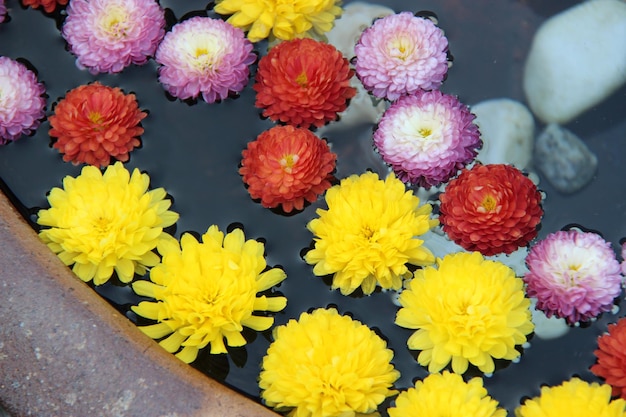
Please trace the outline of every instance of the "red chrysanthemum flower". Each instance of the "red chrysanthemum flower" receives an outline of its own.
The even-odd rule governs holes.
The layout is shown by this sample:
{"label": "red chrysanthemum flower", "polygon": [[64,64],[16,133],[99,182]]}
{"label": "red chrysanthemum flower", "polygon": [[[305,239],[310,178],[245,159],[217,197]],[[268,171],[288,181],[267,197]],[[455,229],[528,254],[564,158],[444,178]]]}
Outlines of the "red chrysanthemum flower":
{"label": "red chrysanthemum flower", "polygon": [[591,371],[597,376],[603,378],[606,382],[612,386],[612,394],[615,396],[621,396],[621,398],[626,399],[626,318],[622,318],[615,324],[608,325],[608,333],[603,335],[598,338],[598,349],[594,352],[597,358],[597,362],[591,367]]}
{"label": "red chrysanthemum flower", "polygon": [[261,199],[261,203],[264,207],[273,208],[281,205],[283,210],[288,213],[295,209],[302,211],[305,201],[314,202],[320,194],[330,187],[331,174],[335,167],[336,155],[331,152],[326,142],[307,129],[290,126],[276,126],[260,134],[255,141],[249,143],[247,149],[242,152],[243,157],[239,171],[248,187],[248,191],[253,199]]}
{"label": "red chrysanthemum flower", "polygon": [[30,7],[34,9],[41,7],[45,12],[50,13],[54,11],[58,6],[64,6],[68,4],[68,0],[21,0],[22,4],[26,7]]}
{"label": "red chrysanthemum flower", "polygon": [[332,45],[307,38],[285,41],[270,49],[269,53],[260,60],[253,89],[257,92],[255,106],[263,109],[263,116],[268,117],[272,120],[306,128],[313,126],[320,127],[330,121],[336,120],[338,113],[344,111],[348,104],[348,100],[356,95],[356,89],[350,86],[350,80],[355,72],[350,68],[348,60]]}
{"label": "red chrysanthemum flower", "polygon": [[504,164],[490,164],[486,165],[476,165],[471,169],[462,171],[458,177],[449,182],[444,192],[440,196],[440,221],[444,230],[453,241],[469,251],[478,251],[487,256],[503,253],[508,254],[529,243],[537,234],[537,227],[540,223],[543,212],[541,205],[541,194],[534,183],[517,168]]}
{"label": "red chrysanthemum flower", "polygon": [[63,160],[75,164],[84,163],[97,166],[106,167],[111,161],[111,157],[123,162],[129,160],[129,152],[140,145],[139,137],[145,131],[138,123],[148,115],[139,109],[134,94],[125,95],[119,88],[114,88],[95,82],[88,85],[82,85],[68,92],[65,97],[56,105],[54,115],[50,116],[49,120],[51,127],[49,132],[50,136],[57,138],[53,146],[63,154]]}

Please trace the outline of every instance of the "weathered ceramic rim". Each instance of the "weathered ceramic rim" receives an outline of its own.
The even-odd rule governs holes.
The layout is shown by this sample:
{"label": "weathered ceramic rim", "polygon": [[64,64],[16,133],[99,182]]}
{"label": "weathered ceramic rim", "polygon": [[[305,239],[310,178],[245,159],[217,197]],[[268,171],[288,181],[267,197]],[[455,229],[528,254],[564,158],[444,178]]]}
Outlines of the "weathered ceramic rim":
{"label": "weathered ceramic rim", "polygon": [[256,402],[213,380],[166,352],[81,281],[47,248],[5,195],[0,191],[0,323],[0,404],[14,416],[85,416],[89,415],[118,416],[138,416],[269,417],[277,415]]}

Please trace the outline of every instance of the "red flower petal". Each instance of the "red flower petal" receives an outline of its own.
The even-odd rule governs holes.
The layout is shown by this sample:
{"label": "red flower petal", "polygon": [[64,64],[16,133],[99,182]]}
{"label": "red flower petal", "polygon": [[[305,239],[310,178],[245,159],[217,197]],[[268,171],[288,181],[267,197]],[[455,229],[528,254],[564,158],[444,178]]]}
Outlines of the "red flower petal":
{"label": "red flower petal", "polygon": [[273,208],[281,205],[284,212],[291,212],[294,208],[298,210],[303,209],[305,201],[314,202],[320,194],[330,187],[331,174],[335,167],[336,155],[331,152],[326,142],[308,130],[291,126],[276,126],[260,134],[255,141],[249,143],[247,149],[242,152],[243,157],[239,171],[248,187],[248,191],[253,199],[261,199],[261,203],[264,207]]}
{"label": "red flower petal", "polygon": [[608,334],[601,335],[598,339],[598,349],[594,352],[597,358],[597,362],[589,369],[597,376],[603,379],[612,386],[613,395],[626,399],[626,319],[622,318],[615,324],[608,325]]}
{"label": "red flower petal", "polygon": [[112,88],[96,82],[92,84],[80,86],[67,93],[66,97],[59,102],[55,108],[55,114],[49,117],[51,128],[49,132],[50,136],[57,138],[53,146],[63,154],[64,161],[71,162],[75,164],[84,163],[103,167],[109,165],[111,157],[124,162],[129,159],[128,153],[141,144],[138,138],[144,132],[143,128],[139,126],[140,121],[148,114],[139,110],[134,94],[125,95],[119,88]]}
{"label": "red flower petal", "polygon": [[487,165],[476,165],[472,169],[462,171],[458,177],[449,182],[444,192],[440,196],[440,220],[444,230],[452,240],[467,250],[478,251],[487,256],[503,253],[508,254],[529,243],[537,234],[537,228],[542,218],[541,196],[534,183],[516,168],[503,164],[491,164]]}
{"label": "red flower petal", "polygon": [[282,42],[273,48],[260,60],[253,89],[257,92],[255,106],[264,109],[263,116],[299,127],[321,126],[336,119],[338,113],[346,109],[348,100],[356,95],[356,89],[350,86],[350,80],[355,72],[349,68],[349,63],[335,47],[329,44],[306,38]]}
{"label": "red flower petal", "polygon": [[58,5],[63,6],[67,4],[69,0],[22,0],[22,4],[27,7],[32,7],[30,8],[36,9],[40,7],[47,13],[51,13],[56,9]]}

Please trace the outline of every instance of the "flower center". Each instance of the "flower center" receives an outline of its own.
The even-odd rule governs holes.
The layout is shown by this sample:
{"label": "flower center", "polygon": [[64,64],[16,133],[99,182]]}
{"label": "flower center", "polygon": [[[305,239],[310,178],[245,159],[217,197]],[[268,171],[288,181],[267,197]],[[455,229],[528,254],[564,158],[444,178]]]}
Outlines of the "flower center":
{"label": "flower center", "polygon": [[494,195],[488,194],[483,197],[483,198],[479,207],[478,208],[478,212],[485,213],[494,211],[497,207],[497,199],[493,196]]}
{"label": "flower center", "polygon": [[395,37],[390,43],[389,48],[389,53],[391,57],[398,58],[404,61],[410,55],[413,50],[413,44],[409,38],[403,37]]}
{"label": "flower center", "polygon": [[282,168],[285,172],[290,173],[292,172],[293,168],[294,165],[298,162],[299,158],[300,157],[296,154],[290,154],[283,156],[283,158],[279,161]]}
{"label": "flower center", "polygon": [[101,26],[107,34],[113,38],[118,39],[126,37],[129,28],[128,19],[128,14],[124,8],[114,5],[107,9],[101,21]]}
{"label": "flower center", "polygon": [[305,89],[308,85],[308,79],[307,74],[303,71],[296,77],[295,82],[300,86]]}
{"label": "flower center", "polygon": [[190,64],[197,70],[202,73],[213,70],[217,72],[224,50],[224,46],[220,39],[210,34],[208,34],[198,39],[189,39],[189,48],[188,52],[190,56]]}

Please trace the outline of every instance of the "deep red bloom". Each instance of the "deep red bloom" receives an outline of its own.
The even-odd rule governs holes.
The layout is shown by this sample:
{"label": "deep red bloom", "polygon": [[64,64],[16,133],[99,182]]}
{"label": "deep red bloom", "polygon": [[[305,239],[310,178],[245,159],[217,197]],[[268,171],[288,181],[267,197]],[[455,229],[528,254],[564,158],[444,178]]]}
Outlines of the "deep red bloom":
{"label": "deep red bloom", "polygon": [[337,119],[337,114],[346,109],[348,102],[356,93],[356,89],[350,86],[350,80],[355,72],[350,69],[348,60],[332,45],[311,39],[306,38],[285,41],[273,47],[259,62],[254,89],[257,92],[255,106],[263,109],[263,116],[299,127],[322,126],[328,122]]}
{"label": "deep red bloom", "polygon": [[282,205],[282,209],[288,213],[295,209],[299,210],[303,209],[305,201],[314,202],[320,194],[330,187],[331,174],[335,167],[336,155],[331,152],[326,142],[307,129],[290,126],[276,126],[260,134],[255,141],[249,143],[247,149],[242,152],[243,157],[239,173],[243,176],[243,180],[248,186],[248,191],[253,199],[261,199],[261,203],[264,207],[273,208]]}
{"label": "deep red bloom", "polygon": [[50,13],[54,11],[59,5],[62,6],[66,5],[68,2],[68,0],[22,0],[22,4],[27,7],[32,7],[30,8],[36,9],[42,7],[45,12]]}
{"label": "deep red bloom", "polygon": [[615,324],[608,325],[608,334],[601,335],[598,339],[598,349],[594,352],[597,358],[597,362],[589,369],[597,376],[603,379],[612,386],[612,395],[626,399],[626,318],[622,318]]}
{"label": "deep red bloom", "polygon": [[140,144],[139,136],[145,131],[139,124],[141,120],[145,118],[147,114],[139,109],[134,94],[125,95],[119,88],[113,88],[95,82],[88,85],[82,85],[68,92],[65,97],[56,105],[54,115],[50,116],[49,120],[51,127],[49,132],[50,136],[57,138],[53,146],[63,154],[63,160],[75,164],[84,163],[103,167],[109,165],[112,157],[123,162],[129,159],[128,153]]}
{"label": "deep red bloom", "polygon": [[537,235],[537,228],[542,218],[541,195],[534,183],[517,168],[504,164],[490,164],[486,165],[476,165],[471,169],[462,171],[458,177],[449,182],[444,192],[440,196],[441,205],[439,218],[444,230],[452,240],[467,250],[478,251],[487,256],[503,253],[509,254],[520,247],[525,246]]}

